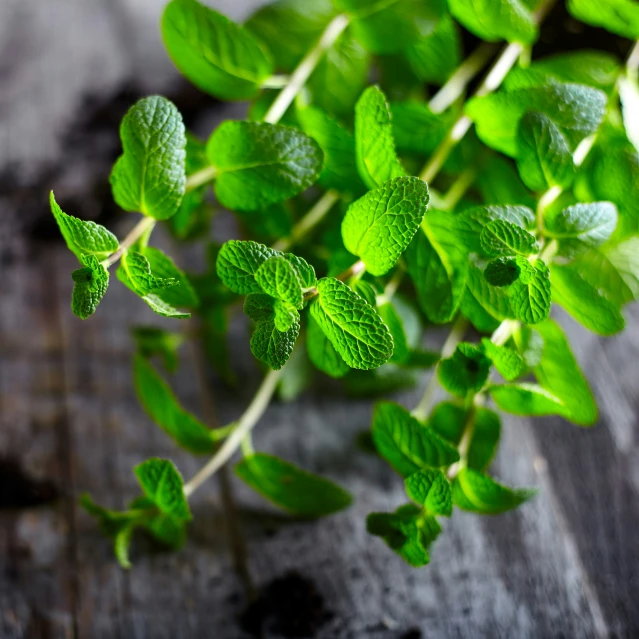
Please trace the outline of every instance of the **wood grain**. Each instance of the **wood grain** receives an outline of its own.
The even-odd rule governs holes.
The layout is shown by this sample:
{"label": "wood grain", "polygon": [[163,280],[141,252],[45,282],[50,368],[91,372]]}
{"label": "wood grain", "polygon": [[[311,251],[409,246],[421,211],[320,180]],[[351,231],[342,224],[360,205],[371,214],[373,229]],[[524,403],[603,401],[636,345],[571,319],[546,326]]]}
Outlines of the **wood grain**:
{"label": "wood grain", "polygon": [[[74,261],[60,241],[41,243],[6,222],[20,217],[20,204],[5,181],[0,194],[0,350],[0,457],[19,461],[28,480],[52,482],[62,496],[49,504],[0,510],[0,636],[10,638],[233,638],[245,636],[240,618],[253,596],[294,571],[300,592],[288,593],[307,617],[319,611],[316,638],[483,637],[631,637],[639,635],[639,608],[636,594],[639,566],[639,454],[636,382],[639,312],[632,308],[625,334],[603,342],[562,317],[599,401],[601,417],[596,428],[583,430],[556,419],[530,421],[505,417],[503,441],[493,472],[512,485],[538,485],[540,496],[515,512],[489,519],[456,512],[434,549],[431,566],[418,572],[405,566],[378,540],[367,535],[364,522],[368,512],[395,508],[405,500],[400,479],[378,460],[358,450],[354,437],[370,424],[371,402],[330,396],[320,389],[293,404],[273,404],[256,430],[255,446],[334,479],[352,491],[357,501],[349,511],[312,524],[282,516],[230,475],[210,482],[196,495],[188,545],[180,553],[166,554],[141,536],[132,547],[133,571],[121,571],[91,518],[77,507],[78,495],[87,491],[104,504],[119,508],[138,493],[131,466],[151,455],[171,457],[188,478],[202,462],[180,451],[153,425],[136,402],[131,380],[129,328],[136,323],[157,323],[152,312],[115,281],[96,316],[84,323],[72,316],[68,305]],[[17,163],[18,174],[34,181],[45,211],[47,196],[46,165],[65,157],[58,132],[71,124],[87,93],[108,97],[133,79],[141,91],[161,91],[177,81],[157,36],[157,19],[164,0],[5,0],[0,6],[0,172]],[[181,373],[171,381],[184,404],[199,415],[224,423],[239,416],[261,376],[249,354],[243,324],[232,327],[241,386],[230,393],[201,368],[195,349],[184,349]],[[229,0],[220,9],[246,16],[249,3]],[[262,637],[276,637],[277,618],[266,614]],[[66,180],[67,195],[82,194],[83,184]],[[418,389],[397,398],[410,407],[419,397]],[[119,234],[133,223],[124,215],[114,223]],[[196,267],[199,256],[186,253],[178,260]]]}

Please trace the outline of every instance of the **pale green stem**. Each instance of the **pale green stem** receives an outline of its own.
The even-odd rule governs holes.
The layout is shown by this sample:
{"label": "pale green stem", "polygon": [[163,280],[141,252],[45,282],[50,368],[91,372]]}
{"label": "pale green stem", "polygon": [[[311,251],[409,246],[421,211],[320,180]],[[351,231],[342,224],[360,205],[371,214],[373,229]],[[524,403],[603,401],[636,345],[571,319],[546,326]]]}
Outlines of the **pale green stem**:
{"label": "pale green stem", "polygon": [[330,190],[324,193],[309,211],[293,228],[290,235],[286,238],[282,238],[272,245],[273,249],[279,251],[286,251],[295,243],[301,239],[321,221],[331,209],[339,200],[339,195],[336,191]]}
{"label": "pale green stem", "polygon": [[281,89],[285,87],[290,81],[290,76],[286,75],[276,74],[269,77],[261,83],[261,89]]}
{"label": "pale green stem", "polygon": [[[441,359],[445,359],[451,356],[463,338],[468,326],[468,321],[460,315],[454,323],[450,332],[441,350]],[[437,371],[434,370],[429,381],[422,397],[412,413],[415,418],[421,421],[425,420],[428,416],[433,397],[438,383]]]}
{"label": "pale green stem", "polygon": [[146,233],[151,231],[156,224],[156,220],[147,216],[143,216],[128,234],[124,238],[116,251],[102,262],[104,267],[108,268],[117,262],[126,251],[134,244]]}
{"label": "pale green stem", "polygon": [[187,177],[186,184],[186,192],[193,190],[215,179],[217,175],[217,169],[212,166],[208,166]]}
{"label": "pale green stem", "polygon": [[315,46],[307,54],[292,74],[288,83],[277,97],[265,115],[264,121],[274,124],[280,120],[308,79],[325,53],[335,42],[349,24],[349,18],[345,15],[339,15],[331,21]]}
{"label": "pale green stem", "polygon": [[212,458],[184,486],[184,493],[187,498],[194,493],[200,485],[213,475],[233,456],[240,446],[243,440],[250,432],[262,416],[267,407],[276,388],[281,372],[271,370],[264,378],[256,394],[244,413],[237,422],[237,426]]}

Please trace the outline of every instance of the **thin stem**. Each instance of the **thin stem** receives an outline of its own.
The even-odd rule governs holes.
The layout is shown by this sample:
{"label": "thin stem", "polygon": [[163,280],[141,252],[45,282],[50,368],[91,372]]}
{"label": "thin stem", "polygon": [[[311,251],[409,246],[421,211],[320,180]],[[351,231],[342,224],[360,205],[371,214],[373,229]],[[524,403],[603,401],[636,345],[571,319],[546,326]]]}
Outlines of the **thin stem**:
{"label": "thin stem", "polygon": [[286,251],[295,243],[301,239],[318,224],[319,224],[331,209],[339,200],[340,196],[336,191],[330,190],[324,193],[304,217],[303,216],[293,228],[290,235],[275,242],[272,246],[273,249],[279,251]]}
{"label": "thin stem", "polygon": [[186,192],[191,191],[215,179],[218,170],[213,166],[208,166],[198,171],[187,177],[186,184]]}
{"label": "thin stem", "polygon": [[277,97],[264,117],[264,121],[274,124],[279,121],[308,79],[325,53],[335,42],[349,24],[349,18],[345,15],[339,15],[331,21],[315,46],[307,54],[293,73],[288,84]]}
{"label": "thin stem", "polygon": [[263,81],[261,85],[261,89],[281,89],[285,87],[290,81],[290,76],[281,74],[274,74]]}
{"label": "thin stem", "polygon": [[455,71],[448,80],[437,92],[428,103],[429,108],[433,113],[438,114],[444,111],[459,99],[466,89],[468,84],[486,64],[496,49],[496,45],[489,43],[482,43]]}
{"label": "thin stem", "polygon": [[510,338],[519,326],[519,322],[515,320],[507,319],[502,321],[495,331],[493,333],[490,341],[499,346],[503,346]]}
{"label": "thin stem", "polygon": [[119,249],[101,263],[107,268],[108,268],[117,262],[126,251],[134,244],[146,233],[153,229],[156,223],[156,220],[147,216],[143,216],[133,228],[125,237],[120,244]]}
{"label": "thin stem", "polygon": [[256,394],[244,413],[238,421],[236,427],[217,452],[201,470],[196,473],[184,486],[184,493],[187,498],[194,493],[197,488],[222,467],[234,454],[240,446],[242,442],[259,420],[266,409],[271,399],[282,371],[275,371],[271,370],[265,377]]}
{"label": "thin stem", "polygon": [[[468,326],[468,321],[460,315],[455,322],[442,348],[440,359],[444,359],[451,356],[459,343],[463,338]],[[422,397],[412,413],[415,418],[421,421],[425,420],[429,413],[432,401],[438,382],[437,372],[434,371],[429,381]]]}

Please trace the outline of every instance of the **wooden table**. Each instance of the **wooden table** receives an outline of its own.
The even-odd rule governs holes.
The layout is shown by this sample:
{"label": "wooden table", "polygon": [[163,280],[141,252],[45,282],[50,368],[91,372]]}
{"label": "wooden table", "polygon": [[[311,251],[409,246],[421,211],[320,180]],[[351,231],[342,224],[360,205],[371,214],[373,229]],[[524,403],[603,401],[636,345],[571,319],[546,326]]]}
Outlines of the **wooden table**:
{"label": "wooden table", "polygon": [[[508,483],[539,486],[539,496],[517,511],[493,519],[455,513],[435,547],[430,567],[413,571],[364,530],[367,512],[396,508],[404,500],[401,482],[385,465],[355,448],[354,437],[370,424],[371,402],[328,397],[319,391],[291,404],[273,404],[256,430],[255,445],[340,481],[356,496],[355,505],[345,513],[314,523],[298,522],[277,513],[239,482],[224,473],[196,495],[188,545],[178,554],[165,554],[141,537],[133,546],[131,572],[120,570],[93,520],[77,507],[77,496],[87,490],[101,503],[121,508],[138,490],[130,468],[150,455],[171,457],[187,477],[203,462],[177,450],[139,408],[132,389],[129,326],[157,321],[150,311],[115,281],[95,317],[82,323],[68,309],[74,260],[53,231],[47,212],[47,192],[53,186],[68,212],[88,217],[110,206],[106,184],[111,156],[117,152],[117,118],[137,94],[158,91],[185,97],[161,46],[156,22],[165,0],[3,0],[0,4],[0,532],[0,638],[231,638],[245,636],[263,620],[263,636],[294,636],[296,630],[317,637],[639,637],[639,430],[636,419],[639,311],[629,308],[627,331],[621,336],[601,341],[562,317],[598,400],[602,414],[596,427],[585,431],[555,418],[531,421],[505,417],[503,441],[493,472]],[[236,337],[242,385],[236,393],[226,392],[198,369],[196,353],[187,349],[176,389],[186,407],[221,424],[238,416],[260,380],[239,325]],[[196,124],[205,131],[238,108],[218,106]],[[229,0],[216,6],[240,18],[252,2]],[[109,223],[120,235],[131,226],[133,218],[121,214]],[[408,406],[417,400],[421,387],[400,397]]]}

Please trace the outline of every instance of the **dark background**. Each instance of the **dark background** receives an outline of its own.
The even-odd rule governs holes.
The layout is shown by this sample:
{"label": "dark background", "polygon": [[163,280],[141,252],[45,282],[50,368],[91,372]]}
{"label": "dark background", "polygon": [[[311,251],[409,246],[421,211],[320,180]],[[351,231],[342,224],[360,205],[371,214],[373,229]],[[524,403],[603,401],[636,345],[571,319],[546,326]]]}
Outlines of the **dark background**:
{"label": "dark background", "polygon": [[[95,316],[84,323],[72,316],[69,305],[74,263],[53,225],[47,204],[51,187],[66,212],[105,223],[121,236],[132,226],[133,218],[118,211],[110,197],[107,175],[120,147],[116,128],[127,107],[141,95],[160,91],[175,101],[189,126],[206,134],[220,119],[242,116],[242,105],[221,105],[185,85],[167,60],[156,26],[165,0],[2,0],[0,7],[0,638],[144,638],[282,636],[411,638],[426,637],[639,637],[639,500],[639,429],[636,416],[639,312],[631,307],[624,335],[602,341],[561,317],[599,402],[601,417],[595,429],[580,429],[558,419],[530,420],[505,417],[503,441],[493,472],[511,485],[538,485],[540,496],[515,512],[491,519],[456,513],[433,549],[430,567],[412,570],[364,530],[365,515],[374,510],[391,510],[405,500],[401,483],[386,465],[356,449],[355,436],[370,425],[371,402],[311,394],[290,405],[273,404],[256,430],[255,446],[338,480],[356,495],[351,510],[317,523],[298,522],[275,512],[257,496],[225,474],[210,482],[194,499],[194,521],[185,550],[167,555],[142,536],[133,543],[131,573],[121,571],[93,521],[77,507],[77,496],[87,490],[101,503],[121,508],[137,491],[131,467],[151,455],[171,457],[187,477],[203,462],[177,450],[138,407],[131,384],[129,326],[157,322],[156,316],[115,281]],[[196,352],[186,346],[181,372],[172,382],[185,405],[211,422],[224,423],[239,416],[260,378],[242,334],[237,337],[241,389],[231,394],[203,371]],[[604,48],[624,57],[629,43],[570,21],[561,5],[549,17],[534,55],[581,47]],[[242,19],[258,1],[216,0],[214,7]],[[182,264],[197,266],[200,255],[173,247],[159,231],[158,238]],[[426,382],[400,398],[409,406],[415,403]]]}

